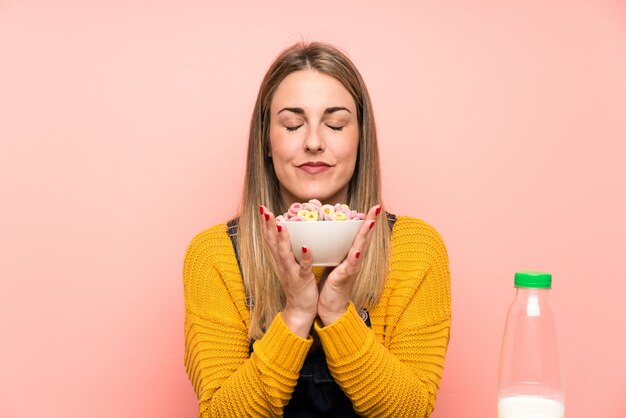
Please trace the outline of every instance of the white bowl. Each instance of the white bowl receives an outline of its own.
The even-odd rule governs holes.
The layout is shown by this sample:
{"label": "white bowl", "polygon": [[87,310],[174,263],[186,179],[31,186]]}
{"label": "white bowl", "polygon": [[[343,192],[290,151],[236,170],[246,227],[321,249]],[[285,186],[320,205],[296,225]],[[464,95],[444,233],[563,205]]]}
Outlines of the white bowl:
{"label": "white bowl", "polygon": [[301,249],[304,244],[311,252],[313,259],[313,266],[336,266],[343,261],[352,245],[359,230],[364,221],[362,220],[347,220],[343,221],[284,221],[279,223],[288,230],[292,250],[297,261],[300,262],[302,252]]}

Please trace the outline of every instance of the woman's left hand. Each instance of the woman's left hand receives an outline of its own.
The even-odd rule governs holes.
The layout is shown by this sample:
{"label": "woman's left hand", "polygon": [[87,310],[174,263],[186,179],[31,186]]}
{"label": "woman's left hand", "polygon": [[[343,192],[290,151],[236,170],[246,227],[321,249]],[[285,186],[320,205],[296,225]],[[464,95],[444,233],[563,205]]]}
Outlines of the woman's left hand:
{"label": "woman's left hand", "polygon": [[318,315],[322,322],[325,326],[331,324],[344,314],[349,305],[352,287],[361,269],[361,263],[368,248],[371,238],[371,231],[381,210],[381,205],[376,205],[369,210],[365,220],[358,233],[351,248],[343,262],[336,267],[325,277],[319,282],[320,290],[318,302]]}

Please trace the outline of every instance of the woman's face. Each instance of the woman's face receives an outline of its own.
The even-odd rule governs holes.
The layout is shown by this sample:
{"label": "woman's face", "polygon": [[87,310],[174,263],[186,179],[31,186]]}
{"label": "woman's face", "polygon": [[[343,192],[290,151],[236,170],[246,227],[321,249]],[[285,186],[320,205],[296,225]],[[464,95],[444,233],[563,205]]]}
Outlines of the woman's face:
{"label": "woman's face", "polygon": [[270,154],[280,185],[281,194],[285,204],[290,205],[295,202],[304,202],[315,198],[327,204],[347,203],[348,184],[354,172],[357,157],[358,139],[358,125],[355,102],[350,94],[340,82],[332,77],[314,70],[301,70],[290,74],[280,83],[275,92],[271,103],[270,132]]}

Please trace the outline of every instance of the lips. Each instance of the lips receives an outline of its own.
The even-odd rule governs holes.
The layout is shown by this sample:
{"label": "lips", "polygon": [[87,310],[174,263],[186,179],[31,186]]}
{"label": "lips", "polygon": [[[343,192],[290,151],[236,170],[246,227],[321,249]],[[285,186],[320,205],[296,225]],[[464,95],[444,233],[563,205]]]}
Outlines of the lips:
{"label": "lips", "polygon": [[297,166],[302,170],[310,174],[315,174],[324,172],[331,168],[331,165],[327,163],[319,161],[310,161]]}

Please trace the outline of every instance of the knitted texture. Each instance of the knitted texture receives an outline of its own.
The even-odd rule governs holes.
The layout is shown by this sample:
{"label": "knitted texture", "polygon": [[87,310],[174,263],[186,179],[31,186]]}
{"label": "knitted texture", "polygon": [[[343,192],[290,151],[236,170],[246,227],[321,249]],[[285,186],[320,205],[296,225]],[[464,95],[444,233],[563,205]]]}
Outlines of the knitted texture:
{"label": "knitted texture", "polygon": [[[392,231],[390,265],[384,290],[379,302],[369,311],[372,328],[366,326],[353,305],[334,323],[323,328],[318,320],[314,326],[323,347],[331,373],[360,416],[395,417],[426,417],[432,412],[442,373],[450,333],[450,279],[447,254],[441,237],[432,227],[420,220],[399,216]],[[250,357],[248,339],[249,313],[245,301],[245,291],[232,245],[226,231],[226,225],[220,224],[195,236],[186,253],[184,266],[185,318],[185,366],[199,401],[199,417],[281,416],[283,408],[289,401],[312,340],[299,338],[289,330],[279,313],[263,337],[254,343],[254,350]]]}

